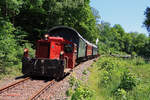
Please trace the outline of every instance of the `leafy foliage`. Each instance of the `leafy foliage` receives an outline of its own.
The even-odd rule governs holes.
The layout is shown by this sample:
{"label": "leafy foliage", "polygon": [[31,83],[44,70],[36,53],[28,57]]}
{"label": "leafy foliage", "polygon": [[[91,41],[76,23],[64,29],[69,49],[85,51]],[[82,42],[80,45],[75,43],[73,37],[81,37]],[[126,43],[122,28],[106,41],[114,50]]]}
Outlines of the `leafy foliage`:
{"label": "leafy foliage", "polygon": [[65,93],[69,96],[71,96],[71,100],[86,100],[84,99],[89,100],[91,100],[91,98],[94,94],[94,91],[92,90],[88,87],[84,85],[82,85],[84,84],[80,82],[82,81],[77,80],[75,77],[71,76],[69,81],[71,88]]}
{"label": "leafy foliage", "polygon": [[128,71],[125,71],[121,78],[121,82],[119,86],[120,89],[124,89],[126,91],[132,90],[137,84],[137,81],[135,75],[134,75]]}
{"label": "leafy foliage", "polygon": [[89,88],[81,86],[80,86],[75,89],[75,93],[73,93],[71,100],[86,100],[84,99],[88,100],[91,100],[91,98],[93,95],[93,91],[91,90],[89,90]]}
{"label": "leafy foliage", "polygon": [[[97,92],[95,98],[95,94],[94,97],[92,99],[113,100],[139,100],[143,99],[145,100],[149,100],[149,93],[150,86],[149,88],[150,81],[149,77],[148,79],[150,73],[148,72],[150,71],[149,64],[145,63],[144,62],[142,58],[124,59],[117,58],[111,57],[102,57],[97,61],[99,62],[95,62],[94,67],[91,68],[91,75],[92,75],[89,81],[89,86]],[[111,70],[107,70],[107,72],[105,68],[109,67],[107,66],[113,66]],[[142,63],[139,64],[136,64],[137,61]],[[94,86],[90,85],[94,83],[95,83]],[[107,60],[108,59],[110,60]]]}
{"label": "leafy foliage", "polygon": [[149,36],[148,38],[145,34],[141,34],[136,32],[126,33],[122,27],[120,26],[122,25],[115,24],[112,28],[110,24],[106,22],[102,22],[102,23],[98,25],[98,27],[100,31],[100,40],[99,44],[100,50],[102,53],[116,53],[116,51],[125,52],[132,55],[134,53],[139,56],[149,57],[149,45],[150,41],[149,40]]}
{"label": "leafy foliage", "polygon": [[145,13],[144,13],[146,18],[144,22],[144,26],[146,27],[149,32],[150,32],[150,7],[147,7]]}
{"label": "leafy foliage", "polygon": [[84,70],[82,73],[82,74],[87,75],[87,70]]}
{"label": "leafy foliage", "polygon": [[1,0],[0,2],[0,6],[2,13],[1,14],[4,18],[9,17],[7,18],[12,18],[16,15],[20,13],[20,8],[22,7],[23,1],[24,0]]}
{"label": "leafy foliage", "polygon": [[[51,28],[55,26],[62,25],[69,26],[75,28],[83,37],[92,42],[96,42],[95,41],[98,36],[98,30],[96,26],[96,20],[94,16],[93,15],[91,8],[89,4],[90,3],[89,0],[73,1],[75,0],[62,0],[64,1],[56,0],[31,0],[33,1],[28,0],[22,4],[23,8],[21,11],[15,18],[15,26],[21,26],[24,30],[25,31],[29,33],[27,39],[31,41],[33,43],[38,39]],[[31,38],[31,37],[35,37],[34,40],[32,39]]]}
{"label": "leafy foliage", "polygon": [[[2,18],[0,18],[0,70],[1,74],[7,74],[11,72],[12,71],[8,69],[10,68],[11,69],[13,67],[17,66],[18,70],[19,69],[21,68],[20,63],[21,65],[21,60],[23,52],[23,50],[24,46],[21,47],[19,44],[19,40],[18,39],[14,34],[16,30],[12,24],[8,21],[6,21]],[[31,47],[32,46],[29,47],[32,51]],[[28,45],[30,44],[25,44]]]}
{"label": "leafy foliage", "polygon": [[114,94],[115,95],[117,99],[122,100],[126,100],[127,98],[126,99],[127,92],[123,89],[121,88],[120,90],[120,88],[116,90]]}

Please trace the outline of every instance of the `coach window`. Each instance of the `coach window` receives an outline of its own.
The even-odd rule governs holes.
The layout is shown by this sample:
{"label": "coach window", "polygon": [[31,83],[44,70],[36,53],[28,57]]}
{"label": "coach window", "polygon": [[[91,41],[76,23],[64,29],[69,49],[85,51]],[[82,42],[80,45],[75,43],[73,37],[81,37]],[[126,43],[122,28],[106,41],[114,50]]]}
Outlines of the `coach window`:
{"label": "coach window", "polygon": [[64,44],[64,52],[68,53],[72,53],[73,51],[73,45],[71,44]]}

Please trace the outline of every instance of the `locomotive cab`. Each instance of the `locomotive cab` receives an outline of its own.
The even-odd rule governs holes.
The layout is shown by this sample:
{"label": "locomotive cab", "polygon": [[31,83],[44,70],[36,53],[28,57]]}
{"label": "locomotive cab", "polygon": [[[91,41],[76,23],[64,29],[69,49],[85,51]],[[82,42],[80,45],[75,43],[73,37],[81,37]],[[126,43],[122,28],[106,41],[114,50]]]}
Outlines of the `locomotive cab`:
{"label": "locomotive cab", "polygon": [[76,56],[76,45],[73,43],[60,37],[54,37],[46,36],[45,39],[38,40],[36,44],[36,51],[35,58],[30,58],[26,56],[25,55],[27,53],[24,53],[23,61],[22,62],[22,70],[23,74],[27,74],[35,76],[45,76],[57,78],[57,77],[59,78],[64,75],[64,71],[66,68],[70,68],[70,69],[74,68],[75,64]]}
{"label": "locomotive cab", "polygon": [[36,52],[36,58],[42,59],[41,58],[53,59],[57,59],[57,61],[60,57],[60,52],[63,51],[63,38],[57,37],[48,37],[48,40],[39,40],[37,41]]}

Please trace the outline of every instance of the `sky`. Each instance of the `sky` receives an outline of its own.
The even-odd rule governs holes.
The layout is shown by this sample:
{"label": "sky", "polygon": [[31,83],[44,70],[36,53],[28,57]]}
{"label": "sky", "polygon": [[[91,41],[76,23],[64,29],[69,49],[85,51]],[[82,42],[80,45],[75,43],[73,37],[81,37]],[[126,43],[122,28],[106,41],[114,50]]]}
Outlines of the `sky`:
{"label": "sky", "polygon": [[143,27],[143,23],[145,18],[144,14],[145,10],[149,5],[150,7],[150,1],[148,0],[91,0],[91,1],[90,5],[98,10],[101,17],[101,21],[104,20],[102,21],[108,22],[112,25],[116,24],[120,24],[124,29],[127,32],[137,32],[141,33],[148,34],[148,33],[145,27]]}

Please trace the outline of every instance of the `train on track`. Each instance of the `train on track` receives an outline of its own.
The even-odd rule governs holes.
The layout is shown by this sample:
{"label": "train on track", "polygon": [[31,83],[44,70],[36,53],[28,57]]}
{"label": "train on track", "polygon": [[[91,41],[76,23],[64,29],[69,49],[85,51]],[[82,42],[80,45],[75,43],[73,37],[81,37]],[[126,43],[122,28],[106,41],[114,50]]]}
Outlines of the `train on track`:
{"label": "train on track", "polygon": [[49,30],[48,34],[45,34],[44,38],[40,40],[37,41],[36,45],[36,49],[35,58],[30,58],[28,54],[29,51],[26,47],[24,50],[24,55],[22,61],[22,73],[26,75],[36,76],[40,76],[53,77],[56,79],[60,79],[64,76],[65,72],[65,70],[69,69],[73,69],[77,63],[81,61],[89,58],[93,58],[98,56],[98,50],[97,46],[91,43],[86,40],[74,29],[69,27],[63,26],[58,26]]}

